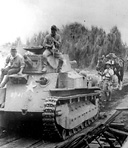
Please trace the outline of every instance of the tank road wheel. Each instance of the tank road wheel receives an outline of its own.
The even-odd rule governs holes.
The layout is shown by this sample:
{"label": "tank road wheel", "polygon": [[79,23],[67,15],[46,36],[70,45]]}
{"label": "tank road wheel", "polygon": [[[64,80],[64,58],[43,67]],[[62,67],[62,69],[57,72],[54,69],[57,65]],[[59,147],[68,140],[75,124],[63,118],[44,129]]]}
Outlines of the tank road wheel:
{"label": "tank road wheel", "polygon": [[74,129],[72,129],[73,135],[76,133],[76,130]]}
{"label": "tank road wheel", "polygon": [[99,117],[99,112],[94,116],[94,120],[97,120]]}
{"label": "tank road wheel", "polygon": [[78,131],[81,131],[83,128],[82,124],[78,127]]}
{"label": "tank road wheel", "polygon": [[75,128],[73,130],[75,135],[78,131],[78,130],[79,129]]}
{"label": "tank road wheel", "polygon": [[85,128],[84,127],[83,123],[80,125],[81,129],[81,130]]}
{"label": "tank road wheel", "polygon": [[62,139],[65,140],[67,139],[69,135],[68,134],[67,130],[66,129],[62,129]]}
{"label": "tank road wheel", "polygon": [[84,123],[83,121],[83,125],[85,129],[88,125],[86,120]]}
{"label": "tank road wheel", "polygon": [[77,128],[77,132],[79,132],[81,130],[79,125]]}
{"label": "tank road wheel", "polygon": [[87,125],[90,125],[91,124],[91,120],[89,120],[91,119],[87,120]]}
{"label": "tank road wheel", "polygon": [[91,120],[91,125],[95,120],[95,118],[93,117],[89,120]]}
{"label": "tank road wheel", "polygon": [[69,130],[69,136],[70,136],[74,135],[73,130]]}

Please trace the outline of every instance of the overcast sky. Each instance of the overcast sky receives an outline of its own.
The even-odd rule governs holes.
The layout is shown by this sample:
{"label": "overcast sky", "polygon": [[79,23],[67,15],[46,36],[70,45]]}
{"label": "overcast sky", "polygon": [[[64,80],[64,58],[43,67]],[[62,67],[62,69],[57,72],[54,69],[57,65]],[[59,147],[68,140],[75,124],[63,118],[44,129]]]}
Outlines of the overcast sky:
{"label": "overcast sky", "polygon": [[94,25],[95,26],[102,27],[107,33],[114,26],[116,25],[119,29],[121,33],[123,41],[127,43],[128,45],[128,1],[126,0],[0,0],[0,45],[5,43],[14,41],[19,35],[23,41],[25,41],[27,37],[33,36],[32,35],[37,32],[49,30],[51,25],[54,24],[61,28],[62,26],[72,22],[79,22],[83,24],[87,27],[90,28],[90,26]]}

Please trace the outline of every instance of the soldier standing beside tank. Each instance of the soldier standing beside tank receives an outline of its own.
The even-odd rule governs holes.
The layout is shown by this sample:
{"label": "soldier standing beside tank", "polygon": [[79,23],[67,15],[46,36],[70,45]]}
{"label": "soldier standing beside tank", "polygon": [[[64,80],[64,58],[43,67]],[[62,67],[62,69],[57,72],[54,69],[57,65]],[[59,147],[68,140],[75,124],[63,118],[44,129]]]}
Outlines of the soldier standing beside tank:
{"label": "soldier standing beside tank", "polygon": [[17,54],[17,49],[15,48],[11,48],[10,54],[7,56],[6,61],[4,68],[1,69],[0,85],[0,88],[4,87],[8,81],[8,75],[15,74],[22,74],[22,72],[24,68],[25,65],[23,57],[19,54]]}
{"label": "soldier standing beside tank", "polygon": [[[109,90],[110,93],[112,93],[112,80],[114,73],[113,69],[111,67],[111,61],[107,61],[105,65],[106,67],[103,73],[104,78],[103,76],[104,83],[103,88],[104,92],[105,91]],[[111,96],[110,95],[109,102],[111,100]]]}
{"label": "soldier standing beside tank", "polygon": [[52,27],[51,25],[51,33],[47,35],[46,36],[44,40],[44,43],[43,44],[46,49],[43,54],[44,60],[45,58],[44,63],[44,67],[42,71],[42,72],[46,72],[48,70],[46,69],[47,63],[47,57],[51,55],[55,56],[54,57],[54,58],[58,58],[59,60],[58,69],[57,67],[57,72],[60,72],[63,64],[63,57],[61,52],[59,51],[61,42],[61,38],[59,34],[57,32],[57,28],[54,24]]}
{"label": "soldier standing beside tank", "polygon": [[110,81],[112,80],[112,76],[114,75],[114,72],[111,66],[111,64],[112,66],[111,61],[108,61],[105,63],[106,67],[103,74],[104,74],[105,78],[106,79]]}

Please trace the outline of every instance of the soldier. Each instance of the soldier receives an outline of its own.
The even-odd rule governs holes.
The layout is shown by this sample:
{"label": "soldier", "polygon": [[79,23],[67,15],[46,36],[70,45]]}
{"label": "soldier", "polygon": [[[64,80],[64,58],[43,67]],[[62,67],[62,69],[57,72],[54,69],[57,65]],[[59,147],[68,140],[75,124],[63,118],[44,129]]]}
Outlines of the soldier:
{"label": "soldier", "polygon": [[7,56],[4,68],[1,69],[1,75],[0,84],[0,88],[4,87],[5,85],[8,81],[8,75],[15,74],[22,74],[22,72],[24,68],[25,65],[23,57],[19,54],[17,52],[16,48],[11,48],[10,54]]}
{"label": "soldier", "polygon": [[110,81],[112,80],[112,76],[114,75],[114,72],[112,68],[111,67],[111,61],[107,61],[106,63],[106,67],[103,74],[104,75],[104,79],[106,79]]}
{"label": "soldier", "polygon": [[[111,95],[112,92],[112,85],[114,73],[113,69],[111,67],[111,61],[107,61],[106,63],[106,67],[103,73],[103,77],[104,75],[103,80],[104,80],[103,87],[104,92],[105,91],[109,91]],[[109,100],[111,100],[111,96],[110,96]]]}
{"label": "soldier", "polygon": [[47,35],[46,36],[44,40],[44,43],[43,44],[46,49],[43,54],[43,56],[45,59],[44,63],[44,67],[42,71],[42,72],[46,72],[47,68],[46,70],[47,62],[47,57],[51,55],[55,56],[54,57],[54,58],[58,58],[59,60],[58,69],[57,67],[57,72],[60,72],[61,69],[63,64],[63,57],[61,52],[59,51],[61,42],[61,38],[59,34],[57,32],[57,28],[54,24],[52,27],[51,25],[51,33]]}

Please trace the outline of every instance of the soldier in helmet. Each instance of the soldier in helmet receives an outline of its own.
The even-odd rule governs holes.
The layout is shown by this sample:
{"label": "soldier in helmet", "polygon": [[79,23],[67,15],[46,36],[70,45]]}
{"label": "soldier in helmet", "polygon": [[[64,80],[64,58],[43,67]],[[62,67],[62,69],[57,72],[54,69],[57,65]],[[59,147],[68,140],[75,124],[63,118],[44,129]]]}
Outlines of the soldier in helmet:
{"label": "soldier in helmet", "polygon": [[[15,48],[11,48],[10,52],[11,53],[7,56],[4,68],[1,69],[1,73],[0,84],[0,88],[3,87],[4,87],[8,80],[8,75],[15,74],[22,74],[22,72],[24,68],[25,65],[23,57],[19,54],[17,53],[17,49]],[[7,75],[6,76],[6,77],[3,76]]]}
{"label": "soldier in helmet", "polygon": [[47,62],[47,57],[51,55],[55,56],[54,57],[59,59],[59,64],[57,70],[57,72],[60,72],[61,69],[63,64],[63,57],[61,52],[59,51],[61,42],[61,38],[59,34],[57,32],[57,28],[54,24],[52,27],[51,25],[51,33],[47,35],[46,36],[44,40],[44,43],[43,44],[46,49],[43,54],[44,59],[45,57],[44,67],[42,71],[45,72],[46,72],[47,68],[46,70]]}

